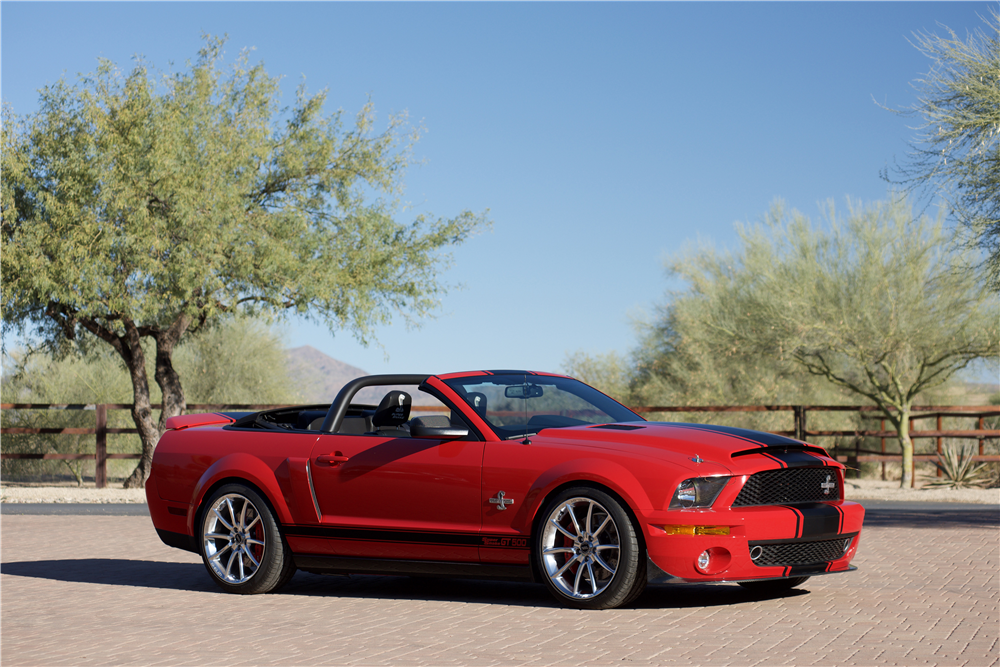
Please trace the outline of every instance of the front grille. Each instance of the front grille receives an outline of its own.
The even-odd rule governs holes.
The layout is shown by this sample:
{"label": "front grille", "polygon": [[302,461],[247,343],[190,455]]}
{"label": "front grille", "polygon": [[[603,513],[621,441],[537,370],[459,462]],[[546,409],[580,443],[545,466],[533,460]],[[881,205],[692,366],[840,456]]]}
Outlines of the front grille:
{"label": "front grille", "polygon": [[752,474],[731,506],[779,505],[841,500],[837,471],[833,468],[796,468],[766,471]]}
{"label": "front grille", "polygon": [[[837,539],[818,541],[793,542],[777,544],[760,544],[749,542],[750,556],[756,566],[788,566],[818,564],[832,561],[842,557],[846,551],[853,537],[843,537]],[[757,550],[761,550],[756,558]]]}

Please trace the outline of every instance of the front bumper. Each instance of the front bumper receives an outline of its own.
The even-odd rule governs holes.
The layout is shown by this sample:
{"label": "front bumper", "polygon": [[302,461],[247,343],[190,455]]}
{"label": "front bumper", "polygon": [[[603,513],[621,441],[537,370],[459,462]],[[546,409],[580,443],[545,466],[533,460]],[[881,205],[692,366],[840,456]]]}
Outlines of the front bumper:
{"label": "front bumper", "polygon": [[[747,581],[845,572],[856,569],[849,564],[857,552],[865,509],[859,504],[847,501],[783,506],[740,507],[736,509],[655,511],[642,516],[648,558],[647,577],[651,583],[699,583]],[[729,535],[684,535],[668,534],[669,526],[728,526]],[[698,562],[704,552],[709,554],[708,564]]]}

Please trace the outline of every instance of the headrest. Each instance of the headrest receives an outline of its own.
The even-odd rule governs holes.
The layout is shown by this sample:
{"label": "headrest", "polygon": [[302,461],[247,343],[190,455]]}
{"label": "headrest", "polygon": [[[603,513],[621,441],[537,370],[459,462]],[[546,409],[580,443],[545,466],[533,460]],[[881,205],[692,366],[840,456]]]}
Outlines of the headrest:
{"label": "headrest", "polygon": [[467,395],[467,400],[472,406],[481,416],[485,417],[487,410],[487,399],[486,395],[480,392],[469,392]]}
{"label": "headrest", "polygon": [[396,427],[406,422],[409,418],[411,398],[407,392],[394,390],[387,393],[378,406],[372,418],[372,424],[376,429],[387,426]]}

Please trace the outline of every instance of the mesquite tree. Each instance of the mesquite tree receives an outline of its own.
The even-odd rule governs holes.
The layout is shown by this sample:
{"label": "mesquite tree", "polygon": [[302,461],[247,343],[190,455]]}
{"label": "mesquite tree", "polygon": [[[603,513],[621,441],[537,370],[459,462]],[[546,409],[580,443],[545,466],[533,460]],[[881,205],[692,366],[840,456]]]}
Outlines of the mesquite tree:
{"label": "mesquite tree", "polygon": [[883,172],[883,177],[913,190],[927,190],[941,195],[957,218],[972,234],[973,240],[987,253],[986,264],[991,288],[1000,292],[1000,13],[991,7],[989,17],[985,19],[986,29],[972,30],[963,41],[953,30],[944,27],[945,35],[919,33],[915,35],[914,46],[932,61],[930,72],[914,82],[919,100],[910,107],[893,111],[902,115],[918,117],[922,121],[905,162]]}
{"label": "mesquite tree", "polygon": [[771,360],[764,368],[745,367],[738,386],[753,385],[758,377],[764,389],[791,364],[869,401],[881,409],[898,434],[903,455],[903,486],[909,486],[913,470],[913,445],[909,433],[909,416],[918,394],[939,386],[975,359],[997,357],[1000,350],[1000,313],[997,296],[986,289],[977,255],[958,241],[955,231],[921,216],[915,218],[907,201],[895,196],[892,201],[865,206],[848,205],[847,216],[840,216],[831,203],[824,224],[815,224],[802,214],[776,206],[760,225],[738,227],[739,247],[727,254],[706,247],[673,259],[670,269],[688,282],[688,290],[675,294],[660,312],[660,341],[645,339],[648,353],[640,358],[639,375],[666,374],[665,382],[685,382],[689,375],[730,369],[734,360]]}
{"label": "mesquite tree", "polygon": [[[106,61],[75,85],[62,81],[41,90],[39,110],[23,119],[4,108],[2,147],[2,306],[5,325],[51,342],[89,336],[112,347],[128,367],[135,401],[131,412],[143,444],[142,459],[125,486],[141,486],[149,474],[152,452],[168,418],[182,413],[187,403],[172,354],[183,337],[233,313],[276,315],[293,311],[369,341],[374,327],[398,313],[409,319],[428,314],[445,288],[436,276],[448,255],[441,252],[489,223],[484,216],[465,211],[452,219],[397,221],[399,192],[416,134],[401,115],[389,118],[387,129],[377,133],[370,103],[348,122],[341,112],[324,115],[325,93],[309,95],[301,88],[290,108],[278,108],[278,80],[243,55],[231,66],[222,67],[222,40],[208,38],[198,57],[181,72],[160,75],[141,62],[125,74]],[[154,341],[154,378],[162,393],[163,410],[154,420],[142,340]]]}

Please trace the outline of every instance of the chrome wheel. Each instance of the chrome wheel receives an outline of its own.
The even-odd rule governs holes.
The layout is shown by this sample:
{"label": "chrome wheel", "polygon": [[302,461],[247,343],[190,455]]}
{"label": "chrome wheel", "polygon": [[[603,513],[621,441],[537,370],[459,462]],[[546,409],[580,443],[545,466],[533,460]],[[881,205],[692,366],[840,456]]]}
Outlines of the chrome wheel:
{"label": "chrome wheel", "polygon": [[545,574],[555,589],[572,600],[587,600],[601,594],[611,583],[618,569],[621,558],[621,547],[618,527],[610,512],[600,503],[588,497],[572,497],[556,505],[545,519],[541,534],[541,561]]}
{"label": "chrome wheel", "polygon": [[237,493],[229,493],[216,498],[205,514],[203,538],[203,548],[207,564],[221,581],[231,584],[242,584],[251,579],[260,569],[266,547],[266,534],[259,510],[247,497]]}

